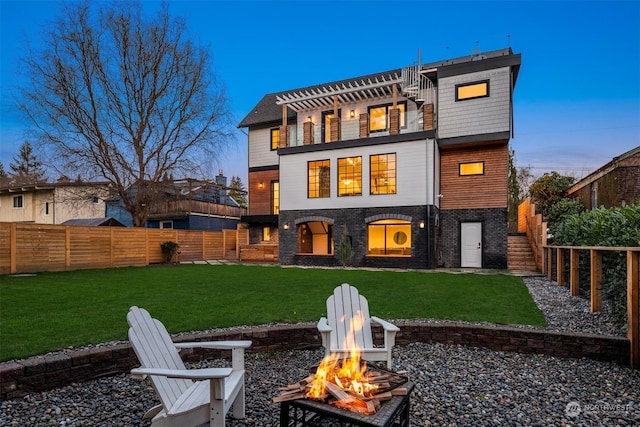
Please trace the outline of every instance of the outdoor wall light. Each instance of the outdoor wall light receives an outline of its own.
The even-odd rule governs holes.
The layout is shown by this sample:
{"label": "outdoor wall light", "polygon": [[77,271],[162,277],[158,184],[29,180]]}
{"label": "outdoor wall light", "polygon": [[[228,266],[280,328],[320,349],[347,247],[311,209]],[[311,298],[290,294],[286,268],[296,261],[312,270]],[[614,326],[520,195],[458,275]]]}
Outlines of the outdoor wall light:
{"label": "outdoor wall light", "polygon": [[425,227],[425,223],[422,219],[419,224],[419,228],[422,229],[426,228]]}
{"label": "outdoor wall light", "polygon": [[259,182],[258,184],[258,188],[261,189],[264,187],[264,183],[263,182]]}
{"label": "outdoor wall light", "polygon": [[312,116],[308,116],[307,118],[307,122],[312,122]]}
{"label": "outdoor wall light", "polygon": [[350,113],[349,114],[350,118],[355,118],[355,110],[350,110]]}
{"label": "outdoor wall light", "polygon": [[283,227],[285,229],[283,230],[288,230],[289,228],[289,224],[287,223],[285,223]]}

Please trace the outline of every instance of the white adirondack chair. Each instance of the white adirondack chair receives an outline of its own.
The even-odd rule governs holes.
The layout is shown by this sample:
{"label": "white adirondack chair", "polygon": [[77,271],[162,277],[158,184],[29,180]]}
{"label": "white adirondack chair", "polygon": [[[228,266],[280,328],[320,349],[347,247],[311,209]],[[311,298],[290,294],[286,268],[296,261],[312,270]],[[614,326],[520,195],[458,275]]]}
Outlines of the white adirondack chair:
{"label": "white adirondack chair", "polygon": [[[196,426],[209,422],[211,427],[221,427],[225,425],[225,416],[230,408],[234,418],[245,418],[244,373],[244,350],[251,346],[251,341],[234,341],[173,343],[163,324],[156,319],[152,319],[147,311],[134,306],[130,308],[127,318],[130,327],[128,333],[131,344],[141,364],[140,368],[133,369],[130,374],[137,378],[144,378],[148,375],[162,403],[145,413],[145,418],[151,418],[152,427],[177,427]],[[179,348],[189,348],[198,347],[232,350],[232,368],[187,369],[179,355]]]}
{"label": "white adirondack chair", "polygon": [[[327,317],[322,317],[316,325],[322,337],[322,343],[325,348],[325,354],[337,353],[347,357],[352,343],[356,344],[362,353],[361,358],[368,361],[386,361],[387,366],[390,370],[392,366],[391,350],[395,343],[395,337],[400,328],[375,316],[369,316],[368,300],[360,294],[356,288],[345,283],[335,288],[333,294],[327,300]],[[372,321],[382,326],[384,333],[384,347],[374,347],[371,325]],[[361,328],[353,328],[354,321],[357,327],[361,323]]]}

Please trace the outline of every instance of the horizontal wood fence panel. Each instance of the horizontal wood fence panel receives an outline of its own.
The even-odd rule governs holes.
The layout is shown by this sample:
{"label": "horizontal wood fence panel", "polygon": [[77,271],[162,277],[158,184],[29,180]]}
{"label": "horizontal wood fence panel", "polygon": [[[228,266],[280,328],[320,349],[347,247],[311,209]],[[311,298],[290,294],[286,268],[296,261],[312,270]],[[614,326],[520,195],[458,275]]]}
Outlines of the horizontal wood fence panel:
{"label": "horizontal wood fence panel", "polygon": [[204,236],[204,251],[205,249],[204,257],[206,260],[211,259],[223,259],[224,257],[223,237],[223,233],[206,233]]}
{"label": "horizontal wood fence panel", "polygon": [[148,264],[147,253],[147,231],[144,229],[114,228],[111,231],[112,239],[111,258],[113,267],[132,266],[143,266]]}
{"label": "horizontal wood fence panel", "polygon": [[110,255],[111,247],[111,241],[110,236],[96,227],[79,226],[68,228],[70,248],[69,253],[69,269],[76,269],[99,268],[107,268],[111,266],[111,259]]}
{"label": "horizontal wood fence panel", "polygon": [[0,222],[0,274],[36,273],[34,272],[149,265],[149,264],[165,262],[161,247],[162,242],[172,241],[179,244],[179,256],[174,261],[195,261],[225,258],[227,251],[234,251],[238,245],[237,238],[248,239],[248,230],[243,230],[239,235],[236,230],[210,231],[177,230],[112,227],[98,227],[51,225]]}
{"label": "horizontal wood fence panel", "polygon": [[0,223],[0,274],[9,274],[11,271],[11,246],[11,224],[7,223]]}
{"label": "horizontal wood fence panel", "polygon": [[50,225],[41,225],[17,224],[16,227],[15,253],[17,270],[25,272],[59,271],[66,269],[66,232],[64,227],[58,227]]}
{"label": "horizontal wood fence panel", "polygon": [[203,251],[202,232],[198,231],[178,230],[178,241],[180,245],[178,249],[179,253],[178,259],[181,261],[191,261],[204,260]]}

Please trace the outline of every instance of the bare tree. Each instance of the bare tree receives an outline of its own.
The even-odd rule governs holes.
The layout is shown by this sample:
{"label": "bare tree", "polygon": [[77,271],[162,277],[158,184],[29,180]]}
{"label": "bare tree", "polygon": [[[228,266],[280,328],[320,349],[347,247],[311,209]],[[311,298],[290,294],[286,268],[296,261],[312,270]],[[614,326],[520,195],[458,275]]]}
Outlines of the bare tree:
{"label": "bare tree", "polygon": [[[49,33],[42,42],[44,47],[36,52],[30,49],[24,60],[31,81],[21,91],[21,108],[36,126],[40,142],[50,149],[57,169],[70,175],[81,173],[88,179],[104,179],[112,184],[132,218],[134,226],[143,226],[155,197],[157,185],[166,174],[191,170],[203,161],[216,158],[230,137],[231,118],[224,87],[216,80],[208,51],[189,40],[184,21],[170,16],[168,4],[162,2],[155,16],[144,15],[140,2],[87,2],[65,3],[63,16],[53,24]],[[153,7],[158,7],[158,3],[147,3]]]}

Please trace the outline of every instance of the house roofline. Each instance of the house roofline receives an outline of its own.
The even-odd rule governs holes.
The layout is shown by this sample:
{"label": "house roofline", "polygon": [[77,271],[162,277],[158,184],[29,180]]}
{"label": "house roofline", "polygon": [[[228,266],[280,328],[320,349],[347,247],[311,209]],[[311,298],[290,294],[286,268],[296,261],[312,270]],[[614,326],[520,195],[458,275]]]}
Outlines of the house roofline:
{"label": "house roofline", "polygon": [[621,162],[635,155],[640,154],[640,146],[638,146],[620,155],[615,157],[609,162],[599,168],[577,182],[567,190],[567,195],[571,195],[586,186],[591,184],[609,173],[619,167]]}

